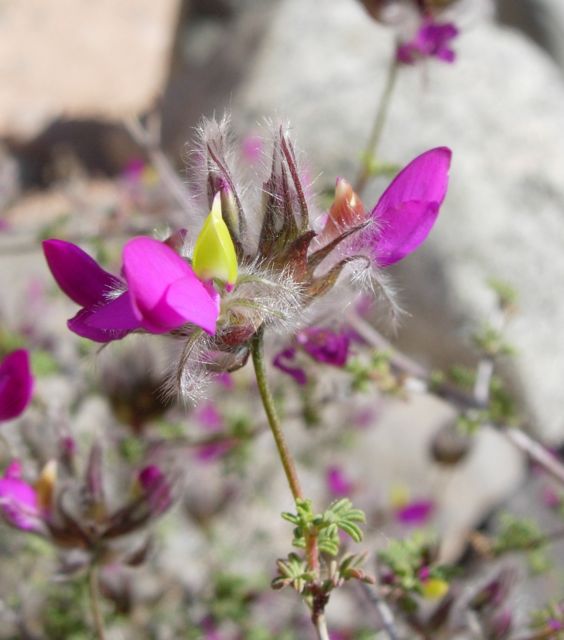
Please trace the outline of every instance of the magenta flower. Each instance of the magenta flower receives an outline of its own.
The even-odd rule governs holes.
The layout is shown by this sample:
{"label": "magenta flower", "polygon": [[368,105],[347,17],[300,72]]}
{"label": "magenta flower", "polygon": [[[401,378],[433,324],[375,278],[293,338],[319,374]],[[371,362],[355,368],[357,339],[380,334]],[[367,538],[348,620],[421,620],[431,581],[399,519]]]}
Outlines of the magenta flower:
{"label": "magenta flower", "polygon": [[214,334],[218,312],[218,297],[211,287],[201,282],[185,260],[164,243],[148,237],[137,237],[127,242],[123,250],[123,280],[107,272],[77,246],[71,243],[55,239],[44,241],[43,248],[50,270],[61,289],[74,301],[83,307],[74,318],[68,321],[69,329],[81,336],[99,342],[106,342],[122,338],[132,331],[141,330],[156,334],[166,333],[189,323],[199,326],[210,334]]}
{"label": "magenta flower", "polygon": [[142,469],[139,473],[138,480],[152,511],[153,515],[157,516],[162,514],[169,509],[173,502],[170,483],[168,479],[157,465],[151,464]]}
{"label": "magenta flower", "polygon": [[214,404],[210,402],[208,402],[196,410],[195,415],[196,419],[203,428],[210,431],[219,431],[224,425],[224,421],[223,417]]}
{"label": "magenta flower", "polygon": [[8,354],[4,358],[0,363],[0,421],[10,420],[15,418],[21,414],[28,405],[31,399],[33,388],[33,379],[30,367],[29,352],[23,349],[19,349]]}
{"label": "magenta flower", "polygon": [[[344,179],[338,179],[335,202],[331,208],[324,228],[319,237],[319,242],[327,247],[337,242],[342,242],[341,255],[347,257],[364,255],[378,267],[386,267],[404,258],[416,250],[427,238],[436,220],[447,192],[451,153],[447,147],[440,147],[428,151],[415,158],[398,174],[384,192],[371,212],[367,213],[358,196]],[[350,239],[339,240],[350,234]]]}
{"label": "magenta flower", "polygon": [[406,526],[422,526],[428,521],[433,514],[435,507],[433,502],[426,500],[419,500],[408,503],[395,511],[395,517],[398,522]]}
{"label": "magenta flower", "polygon": [[355,486],[353,482],[348,478],[341,467],[333,465],[326,470],[326,482],[329,492],[336,497],[345,497],[349,496],[353,493]]}
{"label": "magenta flower", "polygon": [[43,528],[41,511],[38,502],[37,493],[33,486],[21,479],[21,463],[17,460],[13,460],[5,470],[4,475],[0,480],[0,508],[6,520],[13,526],[24,531],[41,532]]}
{"label": "magenta flower", "polygon": [[291,376],[298,385],[305,385],[307,382],[307,376],[303,368],[296,365],[294,363],[296,356],[296,349],[292,347],[289,347],[278,353],[273,359],[272,364],[281,371]]}
{"label": "magenta flower", "polygon": [[382,195],[371,214],[377,225],[376,233],[370,230],[372,237],[372,249],[375,260],[379,266],[386,267],[401,260],[414,251],[425,241],[436,220],[447,191],[451,152],[448,148],[440,147],[426,152],[415,158],[399,173]]}
{"label": "magenta flower", "polygon": [[455,51],[451,48],[451,41],[458,36],[459,32],[458,28],[451,22],[442,23],[434,21],[432,18],[426,18],[413,38],[409,41],[398,46],[396,56],[399,63],[411,65],[415,64],[418,60],[433,57],[448,63],[453,63],[456,57]]}
{"label": "magenta flower", "polygon": [[335,332],[330,329],[321,327],[311,327],[298,333],[296,337],[297,343],[316,361],[332,365],[338,367],[342,367],[346,364],[348,355],[350,340],[348,335],[343,332]]}

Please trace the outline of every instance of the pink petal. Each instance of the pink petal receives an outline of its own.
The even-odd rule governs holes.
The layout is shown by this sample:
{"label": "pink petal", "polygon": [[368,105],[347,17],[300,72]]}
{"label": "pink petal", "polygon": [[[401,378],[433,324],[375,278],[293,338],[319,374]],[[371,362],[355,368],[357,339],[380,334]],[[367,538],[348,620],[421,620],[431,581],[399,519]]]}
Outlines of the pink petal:
{"label": "pink petal", "polygon": [[129,241],[125,246],[123,252],[123,269],[128,284],[133,306],[141,315],[143,328],[153,333],[163,333],[179,327],[188,322],[195,324],[210,333],[214,334],[218,312],[218,300],[195,275],[188,263],[165,244],[149,237],[138,237]]}
{"label": "pink petal", "polygon": [[92,322],[96,323],[96,317],[102,308],[82,309],[71,319],[67,323],[68,328],[75,333],[80,336],[96,342],[105,343],[120,339],[130,333],[130,329],[117,329],[106,327],[99,327],[93,326]]}
{"label": "pink petal", "polygon": [[21,349],[8,354],[0,363],[0,420],[9,420],[15,418],[21,414],[30,402],[33,388],[33,379],[30,367],[29,355],[26,350]]}
{"label": "pink petal", "polygon": [[140,327],[141,323],[141,318],[139,313],[136,308],[132,305],[130,292],[126,291],[118,297],[110,301],[103,305],[92,310],[86,322],[91,327],[108,331],[130,331]]}
{"label": "pink petal", "polygon": [[0,508],[8,522],[19,529],[31,531],[37,531],[41,529],[40,521],[41,517],[38,506],[36,492],[32,486],[17,478],[6,476],[0,479]]}
{"label": "pink petal", "polygon": [[384,267],[399,261],[417,249],[427,237],[434,224],[447,191],[451,152],[448,148],[440,147],[426,152],[416,158],[399,173],[381,197],[372,214],[379,226],[373,249],[377,263]]}
{"label": "pink petal", "polygon": [[96,304],[103,300],[110,290],[120,287],[119,279],[102,269],[97,262],[76,245],[72,243],[56,239],[51,239],[43,242],[43,248],[46,259],[53,276],[64,293],[79,305],[86,307]]}

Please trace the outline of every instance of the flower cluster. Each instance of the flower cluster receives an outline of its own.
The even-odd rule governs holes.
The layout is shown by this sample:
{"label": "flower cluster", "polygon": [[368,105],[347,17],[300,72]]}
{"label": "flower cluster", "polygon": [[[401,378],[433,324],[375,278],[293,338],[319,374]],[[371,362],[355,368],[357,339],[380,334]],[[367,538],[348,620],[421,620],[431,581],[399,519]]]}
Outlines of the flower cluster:
{"label": "flower cluster", "polygon": [[[49,267],[62,290],[82,308],[68,323],[72,332],[102,343],[121,338],[132,332],[167,334],[182,341],[183,345],[170,387],[193,398],[203,380],[213,373],[235,370],[246,363],[251,339],[259,329],[268,328],[296,332],[315,317],[320,301],[337,287],[341,311],[366,281],[377,292],[381,284],[380,270],[407,256],[425,240],[434,223],[446,194],[451,153],[447,148],[436,148],[420,155],[402,170],[372,209],[366,209],[345,179],[338,179],[334,203],[326,215],[318,216],[292,142],[283,126],[274,130],[269,171],[256,191],[242,188],[236,177],[237,163],[231,152],[227,120],[206,122],[201,130],[199,144],[194,154],[193,177],[209,215],[200,212],[196,197],[188,231],[178,230],[163,242],[146,236],[131,239],[123,248],[121,278],[107,272],[77,246],[61,240],[45,240],[44,249]],[[304,332],[302,347],[318,360],[320,351],[313,336]]]}
{"label": "flower cluster", "polygon": [[433,58],[449,63],[454,62],[456,55],[450,44],[459,34],[457,26],[452,22],[439,18],[446,9],[455,4],[458,0],[412,0],[408,2],[400,2],[396,0],[361,0],[369,14],[375,19],[383,23],[397,26],[399,33],[399,41],[396,53],[396,59],[398,63],[412,65],[421,60]]}
{"label": "flower cluster", "polygon": [[61,549],[78,549],[86,552],[85,563],[89,556],[103,557],[105,549],[109,552],[112,542],[118,538],[140,530],[167,511],[173,504],[175,498],[173,473],[165,473],[163,464],[151,462],[138,471],[128,500],[120,507],[113,509],[105,492],[105,481],[103,476],[102,449],[96,443],[90,450],[88,463],[82,477],[67,473],[59,477],[57,460],[52,459],[45,465],[33,484],[24,477],[21,462],[15,458],[11,461],[0,480],[0,513],[8,524],[20,530],[42,536]]}

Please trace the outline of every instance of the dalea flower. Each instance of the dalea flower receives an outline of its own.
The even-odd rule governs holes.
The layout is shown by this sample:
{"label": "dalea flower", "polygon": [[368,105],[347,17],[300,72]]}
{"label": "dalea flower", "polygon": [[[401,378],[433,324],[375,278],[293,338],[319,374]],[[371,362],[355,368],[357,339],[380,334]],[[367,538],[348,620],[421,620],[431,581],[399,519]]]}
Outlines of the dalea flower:
{"label": "dalea flower", "polygon": [[13,419],[19,416],[27,407],[31,399],[33,388],[33,377],[31,372],[29,354],[26,350],[20,349],[7,354],[0,362],[0,421],[5,421]]}
{"label": "dalea flower", "polygon": [[30,532],[41,533],[45,531],[43,523],[43,513],[39,502],[37,489],[22,478],[22,468],[20,460],[12,460],[5,470],[3,475],[0,479],[0,509],[6,521],[13,526],[19,529]]}
{"label": "dalea flower", "polygon": [[290,138],[283,126],[274,129],[270,160],[256,188],[241,183],[236,174],[247,164],[235,158],[229,138],[228,120],[204,122],[191,162],[193,207],[187,218],[187,234],[180,243],[177,231],[165,244],[149,238],[136,238],[124,245],[122,279],[107,273],[76,246],[57,240],[46,241],[45,252],[50,268],[63,291],[84,308],[68,324],[77,334],[102,342],[124,337],[129,332],[166,333],[183,343],[167,389],[194,398],[206,380],[217,373],[236,370],[247,362],[251,341],[259,329],[294,335],[315,321],[320,308],[319,300],[335,294],[335,308],[341,310],[364,289],[376,294],[385,289],[380,269],[396,262],[415,250],[429,234],[446,193],[451,151],[444,148],[433,149],[415,159],[399,174],[374,208],[366,209],[343,181],[338,182],[335,206],[322,218],[312,200],[309,185]]}
{"label": "dalea flower", "polygon": [[409,65],[415,64],[417,61],[428,58],[435,58],[448,63],[454,63],[456,55],[451,46],[451,41],[458,36],[459,32],[458,28],[451,22],[438,22],[431,18],[425,18],[412,39],[399,45],[396,54],[398,62]]}
{"label": "dalea flower", "polygon": [[296,334],[294,342],[295,346],[288,347],[279,352],[273,359],[273,365],[283,372],[291,376],[299,385],[307,384],[307,375],[305,371],[297,362],[298,349],[304,351],[309,357],[318,362],[341,368],[345,366],[348,358],[350,342],[350,337],[346,331],[334,331],[328,328],[314,326],[300,331]]}
{"label": "dalea flower", "polygon": [[21,463],[17,460],[12,461],[0,479],[0,513],[8,524],[23,531],[40,535],[61,549],[82,549],[99,555],[106,550],[111,556],[111,544],[117,538],[145,529],[151,522],[165,513],[177,498],[177,477],[180,473],[170,461],[159,462],[152,461],[137,472],[128,497],[121,507],[116,508],[110,505],[105,490],[104,468],[101,448],[95,444],[91,448],[87,465],[81,477],[75,474],[59,476],[56,463],[53,459],[47,463],[33,484],[23,478]]}
{"label": "dalea flower", "polygon": [[132,238],[123,248],[123,279],[107,272],[79,247],[69,242],[55,239],[43,241],[43,248],[50,270],[61,289],[75,302],[84,308],[68,322],[69,329],[81,336],[99,342],[106,342],[122,338],[133,331],[143,331],[156,334],[167,333],[189,323],[213,334],[218,313],[218,297],[214,290],[199,279],[186,261],[165,243],[149,237]]}

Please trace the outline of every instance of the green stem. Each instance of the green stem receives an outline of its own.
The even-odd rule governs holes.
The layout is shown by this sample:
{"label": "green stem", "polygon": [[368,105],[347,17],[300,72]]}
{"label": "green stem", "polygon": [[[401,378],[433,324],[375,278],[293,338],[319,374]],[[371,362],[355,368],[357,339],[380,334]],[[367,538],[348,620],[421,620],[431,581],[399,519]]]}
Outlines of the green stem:
{"label": "green stem", "polygon": [[[286,475],[289,486],[295,502],[304,498],[293,459],[286,442],[282,427],[267,380],[264,361],[263,342],[263,328],[261,327],[254,336],[251,345],[251,350],[257,383],[262,401],[277,448],[280,459]],[[306,535],[306,547],[305,551],[308,568],[314,575],[317,584],[320,576],[319,553],[317,535],[313,533]],[[324,613],[325,598],[320,606],[314,599],[312,610],[312,621],[316,629],[319,640],[329,640],[329,636]]]}
{"label": "green stem", "polygon": [[265,369],[263,347],[263,328],[261,327],[254,336],[251,345],[252,358],[258,387],[270,428],[274,438],[280,459],[286,475],[289,486],[295,501],[303,499],[303,495],[293,459],[287,444],[268,383]]}
{"label": "green stem", "polygon": [[372,175],[372,164],[377,154],[377,149],[387,116],[397,77],[399,67],[394,50],[394,54],[388,67],[385,85],[382,94],[378,107],[370,136],[366,145],[362,158],[362,163],[361,168],[354,186],[354,191],[360,193],[363,191]]}
{"label": "green stem", "polygon": [[89,596],[91,607],[91,611],[98,640],[106,640],[103,618],[100,605],[98,587],[98,570],[96,565],[92,565],[88,575],[88,584]]}

